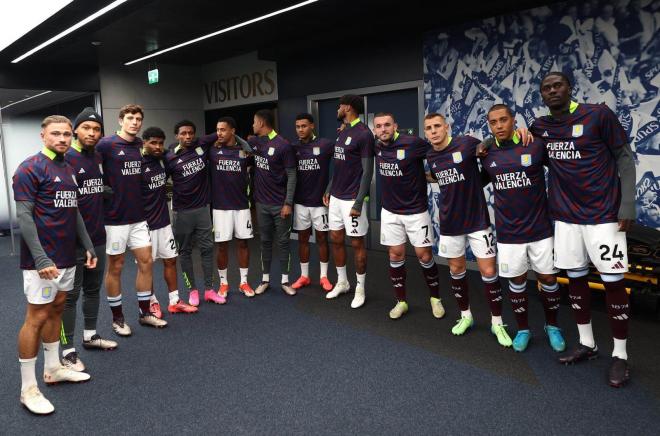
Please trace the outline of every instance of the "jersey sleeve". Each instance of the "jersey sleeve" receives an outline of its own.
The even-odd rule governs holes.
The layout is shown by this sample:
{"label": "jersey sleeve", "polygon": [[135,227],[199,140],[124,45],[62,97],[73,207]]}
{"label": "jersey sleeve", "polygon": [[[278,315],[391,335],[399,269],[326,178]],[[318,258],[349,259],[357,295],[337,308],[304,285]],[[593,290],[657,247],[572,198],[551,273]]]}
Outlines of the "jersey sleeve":
{"label": "jersey sleeve", "polygon": [[601,136],[603,141],[611,150],[618,149],[629,142],[629,140],[623,127],[614,112],[607,106],[603,104],[600,111],[600,120]]}
{"label": "jersey sleeve", "polygon": [[24,162],[16,171],[13,177],[13,181],[14,201],[24,201],[35,202],[40,181],[38,176],[36,175],[31,167]]}
{"label": "jersey sleeve", "polygon": [[295,153],[294,147],[289,144],[288,143],[285,147],[283,158],[283,163],[285,168],[296,168],[297,166],[297,161]]}
{"label": "jersey sleeve", "polygon": [[374,158],[374,150],[375,140],[373,135],[369,132],[364,132],[363,139],[360,143],[360,154],[362,158]]}
{"label": "jersey sleeve", "polygon": [[414,149],[414,157],[424,159],[426,158],[426,155],[430,148],[430,144],[420,138],[416,138],[414,145],[413,143]]}
{"label": "jersey sleeve", "polygon": [[205,151],[209,149],[217,140],[218,139],[217,134],[218,133],[214,133],[207,135],[203,136],[198,139],[198,143]]}

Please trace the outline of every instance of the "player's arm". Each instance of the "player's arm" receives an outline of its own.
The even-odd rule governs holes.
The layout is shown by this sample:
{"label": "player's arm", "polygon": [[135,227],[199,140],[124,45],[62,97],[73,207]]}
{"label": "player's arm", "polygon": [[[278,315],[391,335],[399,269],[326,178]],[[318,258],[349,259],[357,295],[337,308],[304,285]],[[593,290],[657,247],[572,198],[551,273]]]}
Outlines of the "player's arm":
{"label": "player's arm", "polygon": [[198,145],[202,147],[205,151],[209,149],[217,140],[218,139],[217,135],[218,134],[214,132],[214,133],[200,137],[198,140]]}
{"label": "player's arm", "polygon": [[627,143],[622,146],[612,150],[615,158],[619,174],[621,186],[621,202],[618,214],[619,226],[619,231],[627,231],[636,218],[635,195],[635,183],[636,173],[633,153],[629,144]]}
{"label": "player's arm", "polygon": [[283,219],[291,215],[296,185],[297,173],[296,175],[297,162],[293,146],[287,145],[284,151],[283,159],[287,178],[287,184],[284,204],[281,210],[280,214]]}
{"label": "player's arm", "polygon": [[495,138],[493,137],[489,137],[478,144],[476,148],[476,156],[480,158],[484,157],[488,154],[488,150],[494,146],[495,146]]}
{"label": "player's arm", "polygon": [[34,204],[32,201],[16,201],[17,214],[17,218],[22,237],[26,244],[35,262],[35,268],[38,272],[41,278],[51,280],[57,278],[59,274],[54,262],[47,256],[40,242],[33,216]]}
{"label": "player's arm", "polygon": [[[249,153],[256,153],[256,143],[251,140],[247,141],[240,137],[240,136],[236,135],[235,137],[237,141],[237,142],[241,147],[243,150]],[[253,141],[256,141],[256,137],[255,140]]]}
{"label": "player's arm", "polygon": [[366,142],[361,149],[361,155],[362,175],[357,196],[350,212],[350,216],[360,216],[364,200],[369,193],[371,182],[373,177],[374,165],[374,151],[375,139],[373,135],[370,133],[366,135]]}
{"label": "player's arm", "polygon": [[332,187],[334,168],[334,159],[330,159],[329,170],[329,177],[327,185],[324,192],[323,199],[323,203],[327,208],[329,205],[330,194]]}
{"label": "player's arm", "polygon": [[76,229],[78,241],[82,247],[86,250],[86,259],[85,266],[90,269],[96,267],[97,260],[97,256],[95,252],[93,244],[86,229],[84,222],[79,210],[76,213]]}

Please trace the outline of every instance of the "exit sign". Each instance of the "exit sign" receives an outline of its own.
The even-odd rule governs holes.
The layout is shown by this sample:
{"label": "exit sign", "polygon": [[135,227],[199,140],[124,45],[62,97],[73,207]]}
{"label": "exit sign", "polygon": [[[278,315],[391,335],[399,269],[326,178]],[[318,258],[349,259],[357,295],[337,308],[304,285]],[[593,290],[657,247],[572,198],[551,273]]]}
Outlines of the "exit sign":
{"label": "exit sign", "polygon": [[150,70],[148,72],[148,83],[149,85],[158,83],[159,79],[159,71],[156,67],[156,69]]}

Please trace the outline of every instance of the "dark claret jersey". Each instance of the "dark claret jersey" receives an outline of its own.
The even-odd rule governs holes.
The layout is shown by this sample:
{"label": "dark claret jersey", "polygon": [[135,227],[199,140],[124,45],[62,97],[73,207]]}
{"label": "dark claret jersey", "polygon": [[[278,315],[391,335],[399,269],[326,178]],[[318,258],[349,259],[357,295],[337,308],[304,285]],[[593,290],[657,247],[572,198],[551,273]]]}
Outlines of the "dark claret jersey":
{"label": "dark claret jersey", "polygon": [[211,176],[212,192],[212,208],[218,210],[243,210],[249,208],[249,180],[248,167],[254,165],[254,159],[247,154],[239,145],[234,146],[210,147],[208,152]]}
{"label": "dark claret jersey", "polygon": [[[53,152],[45,148],[42,152],[30,157],[20,164],[13,177],[14,201],[26,201],[34,204],[33,217],[40,243],[45,253],[55,264],[57,268],[68,268],[76,265],[77,217],[78,210],[77,201],[77,183],[71,167]],[[35,270],[34,260],[24,240],[21,238],[21,250],[20,269]]]}
{"label": "dark claret jersey", "polygon": [[367,126],[358,119],[356,119],[339,134],[334,149],[334,161],[333,178],[331,190],[331,195],[338,199],[347,200],[352,200],[356,199],[359,189],[362,176],[362,158],[369,158],[374,156],[374,136]]}
{"label": "dark claret jersey", "polygon": [[106,243],[106,234],[104,225],[103,210],[103,177],[101,160],[101,156],[95,151],[88,151],[84,149],[74,140],[71,146],[65,155],[65,159],[71,167],[77,181],[78,187],[78,193],[77,197],[78,207],[93,245],[98,246]]}
{"label": "dark claret jersey", "polygon": [[314,136],[310,142],[306,144],[299,140],[293,143],[294,148],[297,160],[297,173],[295,197],[295,203],[309,207],[319,207],[323,206],[323,196],[328,183],[330,162],[333,156],[334,144],[332,141],[322,138],[318,138]]}
{"label": "dark claret jersey", "polygon": [[187,210],[199,208],[208,205],[210,200],[210,193],[207,150],[217,139],[216,133],[196,139],[188,149],[176,144],[165,156],[166,169],[172,179],[173,187],[173,210]]}
{"label": "dark claret jersey", "polygon": [[252,137],[248,141],[255,154],[255,201],[267,205],[283,205],[285,200],[287,183],[286,168],[296,168],[296,161],[294,149],[289,142],[273,130],[267,137]]}
{"label": "dark claret jersey", "polygon": [[534,136],[544,141],[550,169],[548,195],[550,214],[553,219],[568,223],[583,224],[595,224],[616,222],[621,199],[620,184],[616,163],[612,151],[629,142],[625,132],[616,116],[606,105],[580,104],[572,102],[568,114],[556,119],[549,115],[536,119],[530,128]]}
{"label": "dark claret jersey", "polygon": [[440,234],[450,236],[467,234],[487,228],[491,225],[481,182],[481,176],[475,155],[477,145],[481,142],[477,139],[469,136],[457,136],[449,139],[449,145],[442,151],[436,151],[431,148],[427,154],[427,160],[430,170],[438,181],[440,192],[439,216],[440,220]]}
{"label": "dark claret jersey", "polygon": [[142,162],[142,194],[144,209],[149,230],[156,230],[165,227],[170,224],[169,210],[167,203],[166,186],[165,186],[168,176],[165,167],[164,159],[149,155],[144,155]]}
{"label": "dark claret jersey", "polygon": [[490,147],[487,157],[481,159],[483,169],[489,175],[494,190],[495,206],[495,223],[498,242],[512,244],[528,243],[545,239],[553,235],[553,228],[548,212],[544,171],[544,144],[537,139],[527,147],[521,146],[519,137],[515,135],[513,141],[506,141],[497,146]]}
{"label": "dark claret jersey", "polygon": [[105,137],[100,140],[96,147],[97,152],[101,155],[104,179],[104,183],[112,188],[113,193],[104,203],[105,225],[121,225],[138,223],[145,220],[143,207],[141,207],[141,164],[142,158],[140,150],[142,146],[142,140],[137,138],[132,142],[127,142],[118,135],[114,135],[109,137]]}
{"label": "dark claret jersey", "polygon": [[378,140],[375,145],[377,174],[381,181],[382,207],[392,213],[404,215],[416,214],[428,211],[427,185],[423,162],[430,145],[418,137],[400,135],[396,132],[393,142],[386,146]]}

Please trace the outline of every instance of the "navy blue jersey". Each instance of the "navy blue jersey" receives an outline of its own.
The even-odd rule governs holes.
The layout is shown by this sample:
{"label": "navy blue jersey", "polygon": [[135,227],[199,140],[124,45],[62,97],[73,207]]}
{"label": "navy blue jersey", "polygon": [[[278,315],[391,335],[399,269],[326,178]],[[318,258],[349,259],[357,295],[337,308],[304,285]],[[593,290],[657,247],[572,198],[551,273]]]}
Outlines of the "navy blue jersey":
{"label": "navy blue jersey", "polygon": [[481,177],[475,155],[477,145],[481,142],[477,139],[469,136],[458,136],[449,139],[448,147],[440,151],[436,151],[431,148],[427,154],[427,160],[430,170],[438,182],[440,193],[439,215],[440,221],[440,234],[449,236],[462,235],[485,229],[491,225],[482,186]]}
{"label": "navy blue jersey", "polygon": [[298,140],[292,144],[296,153],[297,163],[297,173],[295,197],[294,203],[309,207],[319,207],[323,206],[323,196],[329,180],[329,169],[331,160],[333,155],[334,143],[328,139],[314,137],[310,142],[305,144]]}
{"label": "navy blue jersey", "polygon": [[261,137],[251,137],[248,141],[254,152],[255,156],[255,201],[267,205],[284,205],[286,194],[287,180],[286,169],[296,167],[296,161],[294,149],[289,142],[273,130],[269,136]]}
{"label": "navy blue jersey", "polygon": [[248,167],[254,165],[254,158],[250,156],[239,146],[214,146],[209,148],[208,152],[211,176],[212,194],[212,208],[219,210],[241,210],[249,208],[249,180]]}
{"label": "navy blue jersey", "polygon": [[535,137],[543,141],[548,158],[550,172],[548,194],[550,213],[552,218],[563,222],[582,224],[594,224],[617,222],[621,198],[620,181],[613,152],[629,142],[624,130],[616,116],[606,105],[579,104],[572,102],[569,113],[556,119],[550,115],[537,118],[530,128]]}
{"label": "navy blue jersey", "polygon": [[166,186],[165,186],[168,176],[165,167],[164,159],[144,154],[142,164],[142,193],[144,209],[149,230],[156,230],[165,227],[170,224],[169,210],[167,203]]}
{"label": "navy blue jersey", "polygon": [[359,189],[362,176],[362,158],[369,158],[374,156],[374,136],[367,126],[357,118],[352,124],[340,132],[335,144],[334,151],[334,162],[333,177],[331,191],[331,195],[339,199],[346,200],[352,200],[356,199]]}
{"label": "navy blue jersey", "polygon": [[423,162],[430,147],[428,143],[417,137],[405,135],[400,135],[396,133],[393,141],[388,146],[377,140],[375,145],[377,174],[381,182],[382,202],[383,208],[395,214],[410,215],[426,212],[428,207],[427,186]]}

